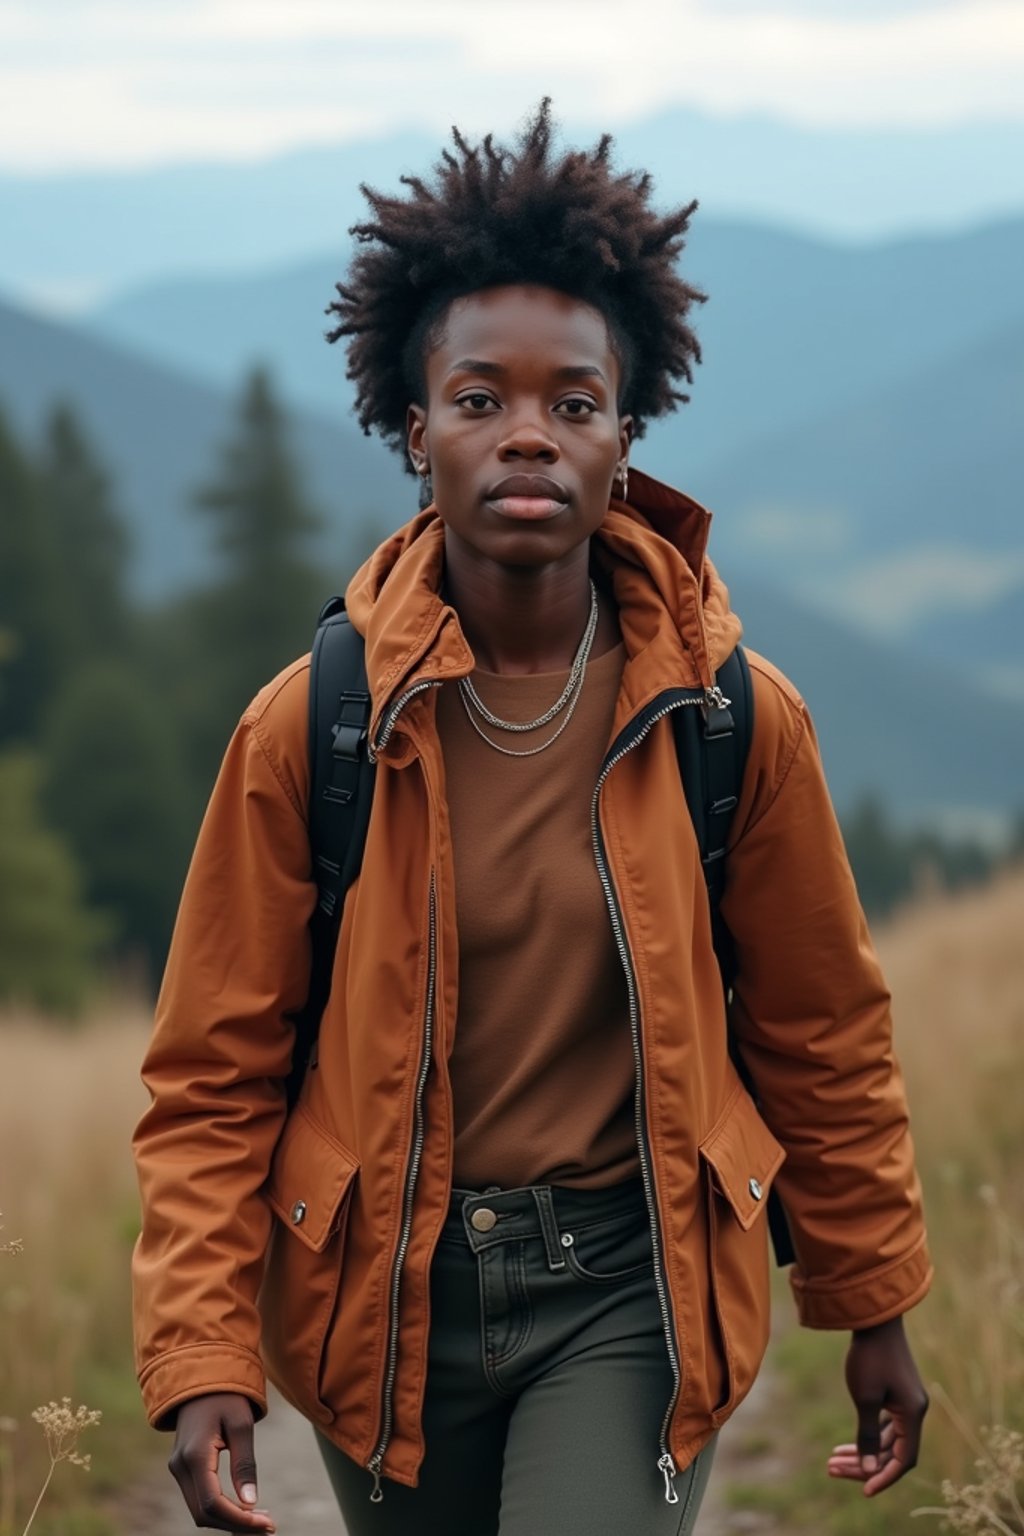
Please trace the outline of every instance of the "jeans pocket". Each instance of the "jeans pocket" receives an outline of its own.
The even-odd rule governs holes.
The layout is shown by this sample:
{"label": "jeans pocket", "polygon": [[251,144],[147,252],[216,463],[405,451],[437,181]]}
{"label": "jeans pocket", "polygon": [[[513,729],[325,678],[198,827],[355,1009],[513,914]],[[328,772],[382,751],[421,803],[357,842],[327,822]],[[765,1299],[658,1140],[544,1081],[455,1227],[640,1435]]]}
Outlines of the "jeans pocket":
{"label": "jeans pocket", "polygon": [[598,1222],[581,1224],[567,1229],[562,1235],[562,1245],[568,1269],[580,1280],[597,1285],[611,1285],[622,1284],[653,1272],[653,1250],[649,1218],[645,1210]]}

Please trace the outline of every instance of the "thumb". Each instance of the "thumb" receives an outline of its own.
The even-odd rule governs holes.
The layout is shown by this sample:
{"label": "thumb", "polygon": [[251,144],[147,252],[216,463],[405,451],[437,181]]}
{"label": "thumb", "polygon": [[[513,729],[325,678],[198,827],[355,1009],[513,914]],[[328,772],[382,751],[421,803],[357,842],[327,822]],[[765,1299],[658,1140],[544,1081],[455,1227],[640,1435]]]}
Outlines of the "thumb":
{"label": "thumb", "polygon": [[871,1400],[859,1399],[856,1404],[858,1420],[857,1431],[857,1449],[863,1470],[870,1474],[878,1471],[880,1447],[880,1416],[883,1405],[881,1400]]}
{"label": "thumb", "polygon": [[238,1497],[245,1506],[254,1507],[257,1501],[257,1472],[254,1451],[254,1430],[251,1410],[247,1406],[244,1415],[225,1419],[224,1426],[228,1447],[232,1483]]}

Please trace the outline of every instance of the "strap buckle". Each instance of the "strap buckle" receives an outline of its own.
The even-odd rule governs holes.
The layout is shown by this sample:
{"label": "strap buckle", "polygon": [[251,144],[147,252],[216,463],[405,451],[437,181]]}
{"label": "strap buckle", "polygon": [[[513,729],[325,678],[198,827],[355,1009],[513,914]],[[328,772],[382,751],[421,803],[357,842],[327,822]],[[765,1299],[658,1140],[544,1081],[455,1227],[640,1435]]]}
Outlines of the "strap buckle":
{"label": "strap buckle", "polygon": [[343,691],[340,696],[338,717],[332,728],[332,757],[351,763],[359,763],[360,749],[368,734],[370,707],[370,697],[367,692]]}

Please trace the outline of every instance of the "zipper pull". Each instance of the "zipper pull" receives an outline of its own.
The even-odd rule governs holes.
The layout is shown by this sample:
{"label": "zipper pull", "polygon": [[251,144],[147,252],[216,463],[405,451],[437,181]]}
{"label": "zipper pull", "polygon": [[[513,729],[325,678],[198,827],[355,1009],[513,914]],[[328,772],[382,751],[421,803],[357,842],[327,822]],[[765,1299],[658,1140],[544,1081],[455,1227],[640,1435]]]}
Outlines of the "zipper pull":
{"label": "zipper pull", "polygon": [[717,684],[712,687],[705,690],[705,700],[707,707],[718,709],[726,709],[730,706],[732,701],[724,696]]}
{"label": "zipper pull", "polygon": [[370,1497],[370,1502],[377,1504],[383,1501],[383,1492],[381,1486],[381,1459],[379,1455],[375,1455],[367,1466],[373,1477],[374,1485]]}
{"label": "zipper pull", "polygon": [[677,1468],[671,1455],[667,1452],[658,1459],[657,1467],[663,1474],[665,1481],[665,1499],[668,1504],[678,1504],[679,1500],[675,1489],[673,1480],[677,1473]]}

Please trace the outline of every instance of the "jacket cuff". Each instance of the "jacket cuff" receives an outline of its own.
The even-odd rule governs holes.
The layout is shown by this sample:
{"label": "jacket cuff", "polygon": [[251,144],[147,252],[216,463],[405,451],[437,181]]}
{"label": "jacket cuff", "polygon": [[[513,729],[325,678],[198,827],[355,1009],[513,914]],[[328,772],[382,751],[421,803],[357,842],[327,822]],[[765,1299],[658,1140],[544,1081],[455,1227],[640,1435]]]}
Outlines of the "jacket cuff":
{"label": "jacket cuff", "polygon": [[250,1398],[257,1422],[267,1413],[266,1383],[262,1363],[257,1355],[241,1347],[220,1341],[185,1345],[159,1356],[141,1371],[139,1381],[149,1422],[155,1429],[170,1430],[175,1426],[177,1406],[192,1398],[213,1393],[238,1393]]}
{"label": "jacket cuff", "polygon": [[791,1273],[790,1280],[801,1324],[811,1328],[844,1330],[876,1326],[904,1313],[922,1299],[930,1287],[933,1271],[924,1239],[907,1256],[838,1285],[816,1284],[795,1271]]}

